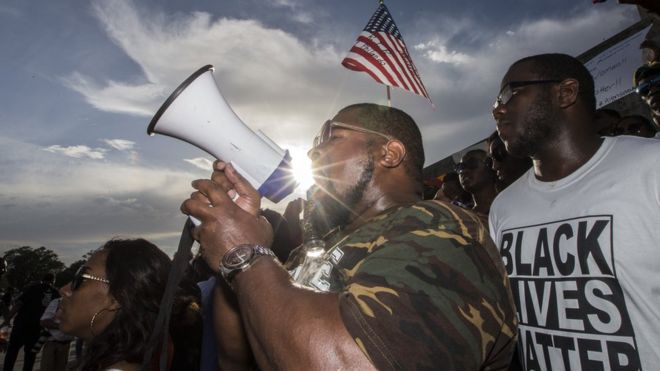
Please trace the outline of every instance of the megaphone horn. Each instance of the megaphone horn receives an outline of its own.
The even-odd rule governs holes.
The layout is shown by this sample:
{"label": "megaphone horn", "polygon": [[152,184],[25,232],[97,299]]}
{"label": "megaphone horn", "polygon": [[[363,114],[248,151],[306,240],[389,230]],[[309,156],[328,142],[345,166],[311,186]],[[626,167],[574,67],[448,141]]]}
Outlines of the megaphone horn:
{"label": "megaphone horn", "polygon": [[242,122],[227,103],[221,94],[212,73],[214,69],[212,65],[206,65],[198,70],[189,77],[171,94],[152,119],[147,130],[148,135],[161,134],[185,141],[205,151],[220,160],[231,163],[242,176],[246,178],[261,195],[276,203],[291,193],[297,185],[293,177],[290,153],[282,149],[263,133],[253,131]]}

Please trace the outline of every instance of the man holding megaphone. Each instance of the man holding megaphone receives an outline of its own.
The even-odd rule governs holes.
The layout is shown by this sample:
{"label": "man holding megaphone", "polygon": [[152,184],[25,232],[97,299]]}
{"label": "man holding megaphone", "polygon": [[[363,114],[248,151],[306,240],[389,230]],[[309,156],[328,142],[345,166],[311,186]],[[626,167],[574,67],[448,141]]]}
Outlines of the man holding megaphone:
{"label": "man holding megaphone", "polygon": [[257,364],[260,369],[459,369],[506,368],[512,357],[517,333],[514,307],[503,265],[485,228],[473,214],[456,206],[438,201],[422,201],[422,170],[424,159],[421,135],[413,119],[401,110],[374,104],[359,104],[344,108],[331,120],[325,122],[309,153],[315,172],[316,186],[322,190],[315,200],[319,207],[314,216],[336,228],[324,238],[327,248],[314,282],[295,282],[270,251],[273,230],[260,214],[260,193],[231,165],[217,160],[211,180],[194,180],[195,192],[182,205],[181,210],[202,222],[193,231],[203,250],[203,255],[210,267],[224,276],[215,289],[214,315],[220,365],[222,369],[248,368]]}

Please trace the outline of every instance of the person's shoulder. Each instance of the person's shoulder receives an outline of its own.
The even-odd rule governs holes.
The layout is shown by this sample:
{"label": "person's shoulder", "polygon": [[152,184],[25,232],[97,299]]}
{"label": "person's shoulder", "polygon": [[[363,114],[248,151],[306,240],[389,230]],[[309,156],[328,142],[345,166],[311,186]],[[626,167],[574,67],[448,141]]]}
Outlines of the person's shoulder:
{"label": "person's shoulder", "polygon": [[398,231],[403,233],[424,228],[433,228],[441,223],[445,224],[453,222],[459,222],[463,220],[472,223],[476,217],[471,211],[446,201],[436,200],[424,200],[413,203],[400,206],[376,217],[371,219],[370,226],[382,230],[387,230],[393,232]]}
{"label": "person's shoulder", "polygon": [[613,148],[632,155],[642,153],[660,155],[660,140],[653,138],[648,138],[624,135],[616,137],[605,138],[605,141],[611,141]]}
{"label": "person's shoulder", "polygon": [[660,173],[660,167],[657,165],[660,160],[660,141],[656,139],[631,136],[619,136],[617,137],[605,138],[605,143],[608,147],[606,164],[608,169],[614,171],[620,170],[625,171],[632,169],[639,171],[644,170],[643,173],[647,173],[651,171],[657,174]]}
{"label": "person's shoulder", "polygon": [[453,217],[457,214],[461,215],[469,211],[469,210],[449,202],[441,200],[424,200],[399,208],[396,212],[397,216],[409,215],[415,217],[425,219],[431,218],[432,219],[441,216]]}
{"label": "person's shoulder", "polygon": [[529,188],[529,177],[533,176],[534,170],[533,167],[524,172],[520,177],[507,187],[499,192],[493,201],[491,205],[491,212],[499,206],[503,204],[510,204],[512,200],[517,198],[524,194]]}

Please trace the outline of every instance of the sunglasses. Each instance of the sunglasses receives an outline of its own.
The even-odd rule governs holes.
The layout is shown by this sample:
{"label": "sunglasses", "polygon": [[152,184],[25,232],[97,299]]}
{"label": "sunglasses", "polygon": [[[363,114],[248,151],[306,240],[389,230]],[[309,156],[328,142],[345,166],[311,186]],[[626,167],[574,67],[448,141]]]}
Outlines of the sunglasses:
{"label": "sunglasses", "polygon": [[327,120],[323,125],[320,132],[314,139],[313,145],[312,149],[316,148],[321,145],[329,141],[332,137],[332,132],[333,128],[343,129],[356,131],[364,133],[372,134],[380,136],[390,141],[395,139],[394,137],[375,131],[371,130],[361,127],[330,120]]}
{"label": "sunglasses", "polygon": [[81,266],[76,272],[71,282],[70,286],[72,291],[78,290],[85,280],[92,280],[104,283],[106,284],[110,284],[110,281],[106,279],[85,273],[89,267]]}
{"label": "sunglasses", "polygon": [[464,161],[462,161],[456,164],[454,169],[456,173],[460,174],[467,170],[474,170],[478,168],[480,164],[482,164],[489,168],[493,167],[492,166],[492,160],[490,157],[486,157],[482,162],[476,158],[472,157]]}
{"label": "sunglasses", "polygon": [[655,86],[656,86],[660,85],[660,75],[658,75],[653,78],[642,83],[638,85],[635,89],[636,93],[641,96],[645,96],[649,94],[650,90]]}
{"label": "sunglasses", "polygon": [[496,109],[503,105],[507,104],[517,93],[518,89],[522,87],[532,85],[543,84],[560,83],[562,80],[535,80],[531,81],[514,81],[510,82],[501,90],[494,103],[492,108]]}

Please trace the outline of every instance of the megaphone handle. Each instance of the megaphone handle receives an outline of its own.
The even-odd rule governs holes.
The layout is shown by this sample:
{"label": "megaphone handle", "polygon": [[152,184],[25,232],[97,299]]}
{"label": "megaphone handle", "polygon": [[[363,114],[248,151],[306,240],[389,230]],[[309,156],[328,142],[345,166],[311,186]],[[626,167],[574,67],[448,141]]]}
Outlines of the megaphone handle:
{"label": "megaphone handle", "polygon": [[194,217],[189,215],[189,220],[197,227],[201,225],[201,221],[198,219]]}
{"label": "megaphone handle", "polygon": [[[233,162],[230,162],[235,169],[253,185],[255,184],[252,178],[244,172],[242,170],[238,165]],[[197,228],[200,224],[201,226],[201,221],[198,219],[194,217],[189,215],[189,219]],[[235,196],[231,200],[235,202],[237,198],[238,199],[239,195],[235,193]],[[213,207],[213,205],[209,204],[209,207]]]}

